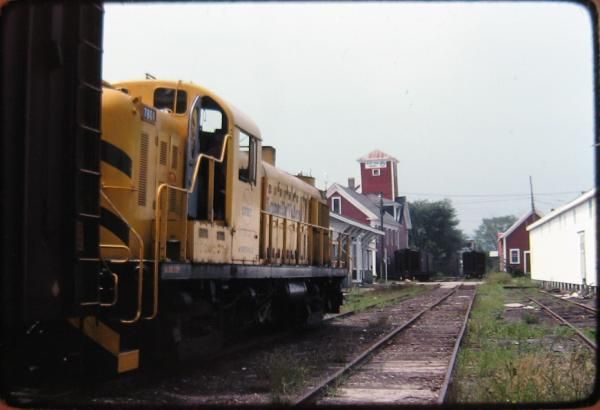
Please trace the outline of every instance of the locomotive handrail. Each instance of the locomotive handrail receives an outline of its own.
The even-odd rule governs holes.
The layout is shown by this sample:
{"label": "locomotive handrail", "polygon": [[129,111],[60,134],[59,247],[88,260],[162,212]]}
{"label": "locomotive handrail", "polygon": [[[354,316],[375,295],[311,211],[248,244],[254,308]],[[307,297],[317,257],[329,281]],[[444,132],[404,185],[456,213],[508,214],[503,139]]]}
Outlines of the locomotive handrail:
{"label": "locomotive handrail", "polygon": [[109,185],[104,185],[103,183],[102,188],[103,189],[109,189],[122,190],[126,190],[136,192],[134,191],[139,191],[139,189],[133,186],[129,186]]}
{"label": "locomotive handrail", "polygon": [[[294,223],[299,227],[301,225],[314,228],[318,230],[330,230],[330,228],[317,225],[295,219],[272,213],[264,210],[260,210],[261,214],[267,215],[269,218],[269,243],[268,248],[271,249],[272,247],[272,243],[271,239],[272,233],[271,229],[272,222],[272,218],[274,217],[283,219],[285,224],[288,221]],[[286,229],[284,225],[284,232],[283,245],[284,243],[281,258],[284,264],[285,262]],[[299,249],[300,245],[298,241],[297,243],[296,250],[299,255]],[[268,262],[271,263],[271,256],[270,253],[267,257]],[[323,249],[323,244],[321,243],[320,250],[321,254]],[[321,263],[323,263],[323,258],[321,255]],[[298,256],[296,259],[296,263],[298,263]]]}
{"label": "locomotive handrail", "polygon": [[[113,298],[111,302],[107,303],[100,303],[100,307],[109,307],[117,305],[118,300],[119,280],[118,276],[114,272],[110,272],[112,276],[113,280]],[[128,246],[115,244],[104,244],[100,243],[100,248],[117,249],[122,249],[127,250],[128,254],[127,258],[118,260],[112,259],[111,260],[112,263],[125,263],[129,261],[131,257],[131,250]]]}
{"label": "locomotive handrail", "polygon": [[311,227],[324,230],[331,230],[331,228],[329,227],[325,227],[294,219],[290,218],[277,214],[272,213],[264,210],[259,211],[264,214],[288,220],[288,221],[305,225]]}
{"label": "locomotive handrail", "polygon": [[[297,219],[290,218],[277,214],[265,210],[261,210],[260,213],[266,215],[272,218],[274,217],[283,219],[285,221],[291,222],[296,224],[314,228],[318,230],[327,231],[330,233],[329,238],[333,237],[332,233],[334,232],[331,228],[313,224],[308,222],[301,221]],[[339,236],[344,236],[348,238],[347,251],[346,250],[347,259],[349,259],[349,243],[350,235],[345,233],[339,232]],[[321,263],[323,263],[323,256],[322,256],[324,244],[322,242],[319,251],[320,249],[320,255]],[[269,230],[269,248],[271,248],[271,233]],[[343,258],[339,258],[335,261],[341,260]],[[346,265],[348,265],[348,260],[346,261]],[[299,242],[296,246],[299,247]],[[341,247],[340,249],[340,256],[341,254]],[[331,238],[330,243],[331,245]],[[271,224],[271,222],[268,223]]]}
{"label": "locomotive handrail", "polygon": [[[189,188],[183,188],[173,185],[167,183],[163,183],[158,186],[156,193],[155,220],[155,229],[153,279],[153,307],[151,315],[144,317],[145,320],[152,320],[158,315],[158,302],[159,296],[158,292],[159,272],[159,268],[161,245],[163,245],[161,227],[161,196],[164,191],[168,192],[169,189],[182,192],[186,195],[185,201],[185,211],[183,217],[186,219],[188,202],[188,196],[194,191],[200,167],[201,160],[204,158],[213,160],[217,162],[222,163],[224,159],[227,143],[231,136],[230,134],[226,134],[223,140],[223,143],[219,159],[213,156],[200,153],[197,158],[191,183]],[[184,223],[184,232],[183,243],[184,257],[187,257],[187,223]]]}
{"label": "locomotive handrail", "polygon": [[113,280],[113,288],[114,290],[113,295],[113,299],[111,302],[107,303],[100,303],[100,306],[105,307],[109,307],[117,305],[118,299],[119,280],[118,275],[117,275],[113,272],[111,272],[111,273]]}
{"label": "locomotive handrail", "polygon": [[[347,233],[341,232],[337,232],[338,236],[337,241],[338,251],[338,255],[335,259],[336,267],[343,267],[350,268],[350,260],[352,259],[350,256],[350,243],[351,235]],[[341,256],[345,253],[346,254],[345,258]],[[345,246],[343,246],[344,240],[345,238]],[[344,266],[340,265],[344,262]],[[330,228],[333,233],[333,229]],[[332,260],[334,259],[332,255]]]}
{"label": "locomotive handrail", "polygon": [[142,312],[142,302],[143,280],[143,267],[144,245],[142,237],[139,234],[129,223],[126,218],[122,215],[115,205],[101,189],[100,192],[102,196],[117,215],[128,227],[129,229],[134,235],[138,241],[140,248],[140,252],[138,272],[137,302],[136,315],[131,319],[120,319],[120,322],[126,324],[132,324],[136,322],[140,319]]}
{"label": "locomotive handrail", "polygon": [[103,243],[99,244],[100,248],[117,249],[121,249],[125,250],[129,253],[128,254],[127,258],[122,259],[118,259],[116,260],[111,258],[111,262],[114,263],[125,263],[129,261],[131,257],[131,250],[128,246],[115,244],[101,244]]}

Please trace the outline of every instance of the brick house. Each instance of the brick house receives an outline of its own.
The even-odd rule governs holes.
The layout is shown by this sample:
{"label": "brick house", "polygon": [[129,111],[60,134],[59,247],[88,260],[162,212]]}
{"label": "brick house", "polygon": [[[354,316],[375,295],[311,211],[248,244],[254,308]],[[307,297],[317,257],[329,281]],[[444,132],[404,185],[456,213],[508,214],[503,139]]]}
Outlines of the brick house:
{"label": "brick house", "polygon": [[527,230],[527,226],[535,222],[543,216],[539,211],[533,210],[525,214],[520,218],[504,232],[498,234],[498,251],[500,270],[507,272],[520,271],[526,273],[531,272],[530,262],[530,249],[529,234]]}

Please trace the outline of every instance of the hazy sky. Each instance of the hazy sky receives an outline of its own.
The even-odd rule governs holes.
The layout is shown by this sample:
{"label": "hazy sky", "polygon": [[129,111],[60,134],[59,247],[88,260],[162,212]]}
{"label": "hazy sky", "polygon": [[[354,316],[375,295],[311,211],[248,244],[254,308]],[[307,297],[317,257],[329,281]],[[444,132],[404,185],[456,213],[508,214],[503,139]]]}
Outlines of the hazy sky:
{"label": "hazy sky", "polygon": [[348,177],[360,178],[358,158],[377,148],[398,158],[399,191],[410,200],[451,198],[465,232],[471,235],[483,218],[511,214],[519,216],[530,208],[528,175],[532,175],[537,207],[545,212],[577,196],[576,192],[593,187],[593,146],[594,132],[592,23],[586,8],[570,3],[422,3],[258,3],[105,5],[104,80],[113,81],[143,78],[146,72],[159,78],[189,80],[210,88],[248,114],[260,126],[264,144],[276,146],[278,166],[291,173],[312,173],[320,188],[337,181],[345,185]]}

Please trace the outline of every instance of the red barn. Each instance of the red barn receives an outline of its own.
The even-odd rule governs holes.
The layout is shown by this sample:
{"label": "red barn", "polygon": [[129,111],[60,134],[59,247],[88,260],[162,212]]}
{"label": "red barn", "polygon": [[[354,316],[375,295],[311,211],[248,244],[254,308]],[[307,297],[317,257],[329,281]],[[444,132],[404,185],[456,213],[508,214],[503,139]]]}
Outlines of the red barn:
{"label": "red barn", "polygon": [[538,211],[532,210],[520,218],[504,232],[498,234],[498,253],[500,266],[500,270],[507,272],[520,271],[526,273],[531,272],[530,263],[530,253],[529,234],[526,227],[541,218],[542,214]]}

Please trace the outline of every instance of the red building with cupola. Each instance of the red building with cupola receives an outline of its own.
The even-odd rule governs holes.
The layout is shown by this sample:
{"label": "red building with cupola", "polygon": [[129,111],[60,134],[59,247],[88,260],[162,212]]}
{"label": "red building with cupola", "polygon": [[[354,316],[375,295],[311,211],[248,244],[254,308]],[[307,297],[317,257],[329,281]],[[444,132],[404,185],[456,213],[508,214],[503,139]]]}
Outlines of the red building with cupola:
{"label": "red building with cupola", "polygon": [[363,241],[365,255],[362,259],[370,261],[368,269],[379,275],[384,273],[380,271],[383,252],[385,264],[382,270],[387,271],[388,266],[393,266],[393,257],[396,250],[409,248],[408,233],[411,228],[410,214],[406,197],[398,195],[397,166],[398,160],[382,151],[375,150],[359,159],[361,174],[361,186],[356,186],[353,178],[349,178],[347,187],[336,182],[327,189],[327,196],[331,213],[347,218],[361,224],[375,228],[384,233],[383,237],[371,238],[368,244]]}
{"label": "red building with cupola", "polygon": [[362,191],[363,194],[373,194],[377,195],[381,193],[384,198],[394,201],[398,193],[397,168],[397,159],[379,150],[375,150],[357,160],[360,164]]}

